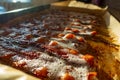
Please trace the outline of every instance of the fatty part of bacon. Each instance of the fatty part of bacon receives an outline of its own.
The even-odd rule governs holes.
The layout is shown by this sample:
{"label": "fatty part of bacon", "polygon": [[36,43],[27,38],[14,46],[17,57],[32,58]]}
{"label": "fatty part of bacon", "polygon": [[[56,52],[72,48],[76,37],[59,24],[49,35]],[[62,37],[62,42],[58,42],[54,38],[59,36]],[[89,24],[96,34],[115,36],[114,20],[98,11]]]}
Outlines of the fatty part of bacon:
{"label": "fatty part of bacon", "polygon": [[65,73],[61,78],[60,80],[75,80],[75,78],[71,75],[69,73]]}
{"label": "fatty part of bacon", "polygon": [[93,79],[97,76],[97,72],[89,72],[88,75],[88,80],[95,80]]}
{"label": "fatty part of bacon", "polygon": [[87,54],[85,55],[83,55],[82,58],[83,58],[87,61],[90,66],[93,66],[94,58],[94,56]]}
{"label": "fatty part of bacon", "polygon": [[33,74],[42,79],[49,77],[48,76],[48,72],[49,74],[48,69],[49,68],[43,67],[42,68],[38,68],[34,70]]}

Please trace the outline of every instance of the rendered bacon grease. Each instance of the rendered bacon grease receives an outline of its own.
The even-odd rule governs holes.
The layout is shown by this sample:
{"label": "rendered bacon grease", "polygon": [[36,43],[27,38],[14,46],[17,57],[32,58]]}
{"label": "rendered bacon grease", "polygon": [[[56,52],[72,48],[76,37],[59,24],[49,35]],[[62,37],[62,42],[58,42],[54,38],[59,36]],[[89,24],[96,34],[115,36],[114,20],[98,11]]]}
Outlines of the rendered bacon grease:
{"label": "rendered bacon grease", "polygon": [[[48,14],[43,14],[34,18],[25,20],[15,25],[10,25],[10,27],[4,28],[1,30],[0,35],[0,60],[6,63],[6,62],[10,65],[16,68],[20,69],[37,77],[43,80],[93,80],[97,76],[97,72],[95,72],[94,67],[94,56],[88,54],[89,50],[91,50],[87,48],[90,47],[87,43],[87,38],[85,37],[93,38],[98,34],[96,30],[95,31],[95,26],[99,23],[97,23],[97,19],[95,15],[85,13],[69,12],[64,11],[60,10],[55,10],[53,9],[48,11]],[[96,23],[93,23],[93,21],[96,21]]]}

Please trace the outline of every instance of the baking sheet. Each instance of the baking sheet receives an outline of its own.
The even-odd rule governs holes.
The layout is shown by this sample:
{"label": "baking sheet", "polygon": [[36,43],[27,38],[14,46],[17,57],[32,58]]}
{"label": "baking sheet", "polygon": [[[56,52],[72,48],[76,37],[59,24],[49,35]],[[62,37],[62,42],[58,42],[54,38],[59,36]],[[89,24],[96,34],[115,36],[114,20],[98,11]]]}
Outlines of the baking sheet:
{"label": "baking sheet", "polygon": [[[64,1],[66,2],[61,2],[53,4],[52,3],[52,7],[53,5],[55,6],[57,5],[66,7],[64,6],[68,6],[72,8],[67,8],[69,9],[67,10],[71,9],[75,11],[83,11],[83,10],[87,12],[87,11],[96,12],[96,13],[104,15],[105,16],[103,16],[106,22],[108,29],[111,32],[109,33],[112,38],[113,36],[115,41],[113,42],[119,45],[120,43],[120,34],[119,32],[120,28],[120,24],[113,16],[112,17],[110,13],[106,11],[106,8],[102,9],[93,5],[87,4],[82,3],[74,1]],[[28,75],[28,74],[22,72],[18,70],[11,68],[11,67],[0,64],[0,76],[3,76],[1,77],[0,78],[0,80],[11,80],[9,79],[14,80],[38,80],[38,79]],[[113,53],[113,55],[109,56],[113,58],[113,61],[111,62],[107,62],[110,64],[104,68],[103,71],[105,73],[107,74],[105,75],[109,75],[111,76],[109,72],[107,72],[107,70],[111,70],[109,71],[114,73],[114,74],[109,80],[120,80],[120,75],[119,77],[120,71],[119,73],[120,69],[120,54],[118,51],[117,53]],[[45,5],[47,6],[42,6],[42,7],[40,6],[32,8],[27,9],[26,8],[24,13],[24,10],[18,11],[20,12],[15,12],[13,11],[12,13],[4,14],[4,17],[3,14],[1,19],[1,15],[0,18],[1,25],[14,18],[27,14],[34,12],[36,12],[41,11],[45,9],[50,8],[50,5]],[[8,19],[4,19],[6,16],[7,14]],[[104,80],[108,80],[109,79],[102,79]],[[105,70],[106,68],[110,68],[106,70]],[[73,8],[74,7],[79,7],[77,8]],[[19,15],[15,14],[18,13],[19,13]],[[2,18],[4,20],[1,20]],[[19,74],[14,74],[17,73]],[[59,7],[57,7],[59,8],[61,8]],[[61,7],[62,9],[63,7]],[[89,7],[89,11],[88,9]],[[10,74],[11,73],[13,74]],[[6,75],[7,74],[9,75]]]}
{"label": "baking sheet", "polygon": [[9,21],[17,17],[23,16],[23,15],[32,13],[41,11],[45,9],[48,9],[50,6],[50,4],[47,5],[37,6],[25,8],[14,10],[3,13],[5,14],[0,14],[0,23],[1,25],[8,22]]}

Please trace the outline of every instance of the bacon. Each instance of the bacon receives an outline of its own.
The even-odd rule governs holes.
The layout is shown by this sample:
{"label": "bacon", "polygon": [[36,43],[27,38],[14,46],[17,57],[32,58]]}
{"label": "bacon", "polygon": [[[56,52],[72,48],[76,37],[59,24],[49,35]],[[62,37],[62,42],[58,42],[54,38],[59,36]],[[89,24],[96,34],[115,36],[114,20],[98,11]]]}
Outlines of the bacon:
{"label": "bacon", "polygon": [[70,33],[66,34],[63,38],[69,39],[73,39],[77,36],[73,35],[75,34]]}
{"label": "bacon", "polygon": [[49,73],[47,68],[45,67],[41,67],[43,68],[39,68],[35,69],[33,73],[38,77],[43,79],[49,76],[46,75]]}
{"label": "bacon", "polygon": [[21,52],[21,55],[27,56],[27,58],[34,59],[38,58],[40,54],[41,53],[38,53],[34,51],[24,52],[25,51]]}
{"label": "bacon", "polygon": [[37,38],[36,38],[35,42],[39,43],[43,43],[48,40],[44,37],[39,37]]}
{"label": "bacon", "polygon": [[92,80],[97,76],[97,72],[89,72],[88,75],[88,80]]}
{"label": "bacon", "polygon": [[16,55],[16,53],[9,50],[5,49],[4,48],[0,46],[0,58],[5,60],[5,61],[9,60],[12,56]]}
{"label": "bacon", "polygon": [[75,78],[71,75],[69,73],[65,73],[61,78],[60,80],[75,80]]}
{"label": "bacon", "polygon": [[23,68],[26,64],[26,62],[24,61],[19,61],[18,62],[14,62],[13,61],[12,66],[18,68]]}
{"label": "bacon", "polygon": [[73,49],[70,49],[70,54],[77,55],[78,53],[78,51]]}
{"label": "bacon", "polygon": [[59,38],[64,36],[65,35],[61,33],[59,34],[58,35]]}
{"label": "bacon", "polygon": [[[30,72],[35,76],[41,79],[42,80],[70,80],[81,80],[86,79],[91,80],[98,74],[95,72],[89,72],[91,70],[91,66],[93,67],[94,56],[88,54],[84,55],[83,54],[90,51],[88,50],[90,49],[87,50],[90,46],[85,42],[88,42],[84,39],[88,39],[88,36],[95,36],[98,32],[93,30],[97,29],[93,27],[99,23],[95,21],[97,20],[92,20],[89,16],[87,17],[86,13],[83,15],[74,13],[55,10],[50,11],[52,12],[46,11],[50,14],[42,14],[38,17],[39,16],[36,16],[38,19],[32,19],[24,20],[24,22],[21,22],[15,25],[7,25],[11,27],[6,27],[4,31],[4,32],[1,33],[0,40],[0,46],[1,46],[7,50],[0,49],[0,60],[4,62],[6,61],[7,63],[16,68],[19,68],[24,71],[29,72]],[[87,73],[89,71],[88,75],[86,75]],[[61,72],[62,73],[64,74],[62,76]],[[82,56],[82,58],[80,57],[78,56]],[[93,39],[90,40],[94,40],[94,37]]]}
{"label": "bacon", "polygon": [[31,40],[29,39],[33,38],[33,35],[31,34],[29,34],[25,36],[27,40]]}
{"label": "bacon", "polygon": [[52,41],[48,44],[51,46],[57,46],[58,44],[58,42],[56,41]]}
{"label": "bacon", "polygon": [[80,29],[72,29],[72,32],[77,33],[81,32],[78,30]]}
{"label": "bacon", "polygon": [[60,56],[68,54],[60,49],[62,48],[57,48],[53,46],[52,46],[47,45],[43,47],[46,48],[46,51],[52,53],[59,55]]}
{"label": "bacon", "polygon": [[94,58],[94,56],[87,54],[82,57],[83,58],[87,61],[90,66],[93,66]]}
{"label": "bacon", "polygon": [[71,30],[71,28],[70,27],[66,27],[65,30]]}
{"label": "bacon", "polygon": [[94,36],[98,33],[96,31],[92,31],[91,34],[93,36]]}
{"label": "bacon", "polygon": [[79,37],[76,39],[80,42],[84,42],[85,41],[83,37]]}
{"label": "bacon", "polygon": [[71,25],[74,26],[79,26],[82,25],[78,22],[72,22]]}

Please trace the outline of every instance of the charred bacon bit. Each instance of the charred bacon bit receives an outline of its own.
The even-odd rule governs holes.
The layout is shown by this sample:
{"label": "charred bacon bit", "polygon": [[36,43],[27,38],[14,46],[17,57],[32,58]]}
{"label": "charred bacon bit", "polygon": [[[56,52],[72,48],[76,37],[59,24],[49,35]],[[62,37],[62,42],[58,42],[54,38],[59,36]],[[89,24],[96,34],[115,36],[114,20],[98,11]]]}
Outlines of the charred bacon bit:
{"label": "charred bacon bit", "polygon": [[92,80],[97,76],[97,72],[89,72],[88,75],[88,80]]}
{"label": "charred bacon bit", "polygon": [[70,54],[77,55],[78,53],[78,51],[73,49],[70,49],[69,53],[70,51]]}
{"label": "charred bacon bit", "polygon": [[93,36],[94,36],[98,33],[96,31],[92,31],[91,34]]}
{"label": "charred bacon bit", "polygon": [[48,77],[47,73],[48,75],[48,68],[44,67],[40,68],[39,68],[34,71],[34,74],[38,77],[43,79]]}
{"label": "charred bacon bit", "polygon": [[60,80],[75,80],[75,78],[71,75],[69,73],[65,73],[61,78]]}
{"label": "charred bacon bit", "polygon": [[84,42],[84,38],[83,37],[79,37],[76,39],[80,42]]}
{"label": "charred bacon bit", "polygon": [[74,39],[76,36],[73,34],[69,33],[65,35],[64,38],[70,39]]}
{"label": "charred bacon bit", "polygon": [[25,36],[27,40],[31,40],[29,39],[33,38],[33,35],[31,34],[29,34]]}
{"label": "charred bacon bit", "polygon": [[50,46],[54,46],[58,45],[58,42],[56,41],[51,41],[49,44]]}
{"label": "charred bacon bit", "polygon": [[57,35],[59,36],[57,37],[63,37],[65,35],[61,33]]}
{"label": "charred bacon bit", "polygon": [[89,64],[91,67],[93,65],[94,57],[94,56],[87,54],[81,57],[84,58]]}
{"label": "charred bacon bit", "polygon": [[65,30],[71,30],[71,28],[70,27],[66,27]]}

